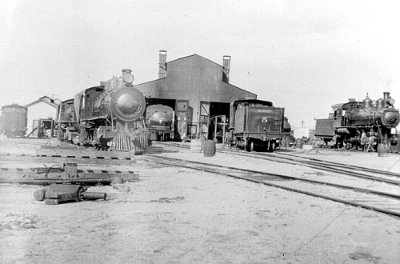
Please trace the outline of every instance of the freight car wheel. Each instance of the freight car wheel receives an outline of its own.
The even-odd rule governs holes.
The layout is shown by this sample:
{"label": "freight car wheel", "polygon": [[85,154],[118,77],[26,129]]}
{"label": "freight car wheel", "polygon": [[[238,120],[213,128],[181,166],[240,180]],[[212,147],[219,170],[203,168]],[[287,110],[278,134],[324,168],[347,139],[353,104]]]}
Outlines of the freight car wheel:
{"label": "freight car wheel", "polygon": [[252,140],[248,140],[246,146],[246,151],[250,152],[254,151],[254,141]]}

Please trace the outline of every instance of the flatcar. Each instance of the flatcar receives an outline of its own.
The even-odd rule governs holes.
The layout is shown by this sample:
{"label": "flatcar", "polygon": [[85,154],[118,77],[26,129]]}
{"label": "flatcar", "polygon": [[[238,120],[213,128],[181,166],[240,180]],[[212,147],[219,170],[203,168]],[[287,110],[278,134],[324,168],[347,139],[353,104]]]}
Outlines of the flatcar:
{"label": "flatcar", "polygon": [[366,98],[360,102],[350,98],[349,102],[332,106],[333,111],[327,119],[316,119],[315,136],[320,138],[326,142],[326,144],[337,147],[344,147],[348,149],[355,148],[365,148],[367,145],[375,150],[377,145],[381,143],[390,148],[390,145],[398,144],[396,135],[392,131],[396,128],[399,123],[399,110],[394,108],[394,99],[390,97],[390,92],[384,92],[383,97],[375,101],[371,100],[367,94]]}
{"label": "flatcar", "polygon": [[123,69],[120,77],[115,77],[107,82],[101,82],[100,86],[91,87],[80,92],[72,99],[64,101],[61,105],[58,117],[59,126],[67,126],[74,127],[79,130],[79,136],[73,139],[74,143],[85,145],[91,144],[103,150],[111,148],[120,151],[131,151],[134,147],[132,141],[144,135],[146,131],[143,119],[143,115],[145,108],[145,99],[143,95],[140,91],[133,87],[132,83],[134,78],[130,69]]}
{"label": "flatcar", "polygon": [[7,136],[14,137],[21,137],[25,135],[27,130],[27,115],[28,111],[27,107],[16,104],[4,106],[3,105],[2,110],[1,126],[2,130],[1,133]]}
{"label": "flatcar", "polygon": [[275,150],[282,138],[284,126],[284,108],[274,107],[272,102],[253,99],[244,99],[232,102],[230,106],[230,126],[232,145],[236,145],[238,147],[244,148],[248,151],[252,151],[256,149],[265,150],[271,152]]}
{"label": "flatcar", "polygon": [[175,135],[174,124],[175,116],[175,112],[173,108],[169,106],[160,104],[151,105],[147,106],[145,114],[146,118],[146,123],[149,130],[151,140],[160,141],[158,140],[165,141],[173,139]]}

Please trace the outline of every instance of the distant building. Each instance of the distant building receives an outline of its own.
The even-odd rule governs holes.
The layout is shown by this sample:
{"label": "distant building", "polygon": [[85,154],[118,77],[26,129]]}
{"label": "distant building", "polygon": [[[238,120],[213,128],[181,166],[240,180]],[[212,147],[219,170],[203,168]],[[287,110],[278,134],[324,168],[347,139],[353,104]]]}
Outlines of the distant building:
{"label": "distant building", "polygon": [[190,126],[202,127],[209,124],[209,120],[214,116],[221,115],[225,115],[229,118],[229,107],[230,103],[238,99],[251,98],[257,99],[257,95],[229,83],[229,79],[231,56],[223,56],[223,65],[220,65],[210,60],[196,54],[166,62],[166,51],[160,51],[159,58],[159,64],[158,79],[140,84],[134,86],[145,95],[147,105],[158,104],[168,105],[175,110],[177,118],[177,126],[182,128],[183,131]]}
{"label": "distant building", "polygon": [[34,131],[38,126],[38,120],[55,120],[58,106],[60,100],[51,98],[47,96],[44,96],[26,105],[28,109],[27,135],[35,134],[37,136],[38,131]]}

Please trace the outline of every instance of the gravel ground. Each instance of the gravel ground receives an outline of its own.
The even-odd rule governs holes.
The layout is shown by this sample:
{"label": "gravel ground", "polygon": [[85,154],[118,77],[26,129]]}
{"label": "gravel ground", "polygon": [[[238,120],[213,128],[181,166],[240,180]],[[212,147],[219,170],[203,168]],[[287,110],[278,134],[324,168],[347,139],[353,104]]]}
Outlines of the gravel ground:
{"label": "gravel ground", "polygon": [[[50,206],[33,199],[33,193],[39,186],[17,185],[0,185],[0,262],[5,263],[400,263],[400,219],[371,211],[262,185],[192,170],[172,167],[163,167],[147,162],[145,155],[138,158],[132,169],[139,175],[140,181],[112,187],[108,186],[91,187],[90,191],[106,192],[109,198],[105,201],[99,200]],[[378,162],[376,155],[362,156],[363,163],[367,156],[371,163]],[[212,160],[223,159],[218,153]],[[181,152],[186,157],[191,152]],[[359,161],[354,157],[354,164]],[[171,153],[173,157],[179,154]]]}

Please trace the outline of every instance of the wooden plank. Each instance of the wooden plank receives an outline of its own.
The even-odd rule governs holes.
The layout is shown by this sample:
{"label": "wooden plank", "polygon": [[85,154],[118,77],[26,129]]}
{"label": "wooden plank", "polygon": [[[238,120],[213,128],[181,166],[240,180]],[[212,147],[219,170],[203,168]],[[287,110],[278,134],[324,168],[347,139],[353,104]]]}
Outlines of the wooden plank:
{"label": "wooden plank", "polygon": [[107,185],[111,183],[113,178],[117,176],[122,178],[126,181],[139,181],[139,176],[132,171],[127,172],[117,171],[107,171],[107,173],[101,172],[88,172],[78,172],[77,174],[70,177],[66,177],[66,175],[62,173],[48,173],[47,175],[43,173],[39,173],[39,174],[34,171],[23,170],[19,169],[13,170],[6,170],[5,171],[3,167],[0,171],[0,183],[12,183],[27,184],[42,185],[46,185],[54,183],[72,183],[88,185],[93,185],[100,184]]}
{"label": "wooden plank", "polygon": [[107,158],[112,159],[134,159],[134,154],[130,152],[103,151],[94,150],[90,149],[59,149],[57,148],[53,149],[41,148],[36,150],[36,154],[39,156],[54,157],[65,157],[88,158],[96,158],[103,159]]}
{"label": "wooden plank", "polygon": [[37,156],[15,155],[0,155],[0,162],[4,163],[5,162],[16,162],[14,161],[22,162],[29,162],[42,163],[40,164],[47,163],[72,163],[85,164],[118,165],[131,165],[136,163],[136,160],[130,159],[124,159],[108,157],[104,159],[85,157],[78,158],[76,157],[57,157]]}

